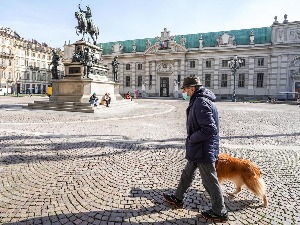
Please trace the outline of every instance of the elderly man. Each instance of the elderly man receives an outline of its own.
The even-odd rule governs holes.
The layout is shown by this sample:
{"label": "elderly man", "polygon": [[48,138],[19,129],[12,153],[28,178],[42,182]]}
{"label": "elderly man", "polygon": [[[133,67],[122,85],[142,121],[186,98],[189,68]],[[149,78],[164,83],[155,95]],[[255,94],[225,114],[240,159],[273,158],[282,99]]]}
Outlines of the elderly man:
{"label": "elderly man", "polygon": [[215,167],[215,163],[218,157],[219,151],[219,125],[217,108],[213,102],[216,98],[213,92],[201,86],[201,85],[196,77],[188,77],[184,79],[182,88],[184,96],[186,94],[190,99],[189,105],[186,111],[187,113],[187,124],[186,153],[187,164],[182,172],[178,186],[174,194],[168,194],[164,193],[164,197],[167,202],[178,208],[182,208],[183,204],[184,194],[190,186],[193,180],[195,171],[198,167],[201,176],[203,185],[211,199],[212,205],[212,209],[201,212],[201,216],[208,220],[215,222],[224,222],[228,220],[228,216],[226,208],[224,204],[224,200],[218,181]]}

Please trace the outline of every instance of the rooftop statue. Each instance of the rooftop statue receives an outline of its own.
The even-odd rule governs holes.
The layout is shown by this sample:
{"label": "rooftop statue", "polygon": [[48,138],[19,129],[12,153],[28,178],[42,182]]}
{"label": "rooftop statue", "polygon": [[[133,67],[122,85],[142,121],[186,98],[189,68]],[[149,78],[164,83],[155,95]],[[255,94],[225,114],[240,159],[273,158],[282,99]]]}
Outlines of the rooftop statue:
{"label": "rooftop statue", "polygon": [[91,18],[92,16],[91,10],[89,6],[86,6],[87,10],[85,11],[81,9],[80,4],[78,5],[79,11],[75,12],[75,16],[78,22],[78,26],[74,27],[76,28],[76,34],[79,35],[79,33],[83,35],[81,40],[84,40],[84,35],[88,33],[91,37],[93,41],[93,44],[96,44],[99,33],[99,28],[93,23]]}

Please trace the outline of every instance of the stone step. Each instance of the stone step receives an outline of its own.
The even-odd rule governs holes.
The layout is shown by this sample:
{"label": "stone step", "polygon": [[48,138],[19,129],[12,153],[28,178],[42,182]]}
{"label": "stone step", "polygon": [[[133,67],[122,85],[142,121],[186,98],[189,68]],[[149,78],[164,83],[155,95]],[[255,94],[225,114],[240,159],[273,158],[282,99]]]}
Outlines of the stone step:
{"label": "stone step", "polygon": [[107,110],[112,111],[118,111],[118,109],[131,108],[132,108],[138,105],[136,102],[128,100],[122,100],[118,101],[112,101],[109,108],[104,105],[99,105],[98,107],[94,107],[90,105],[90,103],[67,102],[60,102],[38,101],[34,101],[34,103],[28,103],[28,105],[27,106],[23,106],[23,108],[31,109],[44,110],[65,111],[73,112],[94,113],[96,109],[97,111],[102,110],[103,110],[104,107],[106,112]]}

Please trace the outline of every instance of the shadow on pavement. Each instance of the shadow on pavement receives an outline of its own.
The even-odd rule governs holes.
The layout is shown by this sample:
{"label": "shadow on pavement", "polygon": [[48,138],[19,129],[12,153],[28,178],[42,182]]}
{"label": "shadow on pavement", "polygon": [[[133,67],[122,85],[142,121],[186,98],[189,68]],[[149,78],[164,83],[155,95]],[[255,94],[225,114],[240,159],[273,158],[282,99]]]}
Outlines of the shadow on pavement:
{"label": "shadow on pavement", "polygon": [[[207,193],[200,193],[193,189],[189,189],[186,197],[184,201],[184,209],[176,209],[165,202],[162,196],[163,192],[174,192],[174,189],[149,189],[143,190],[140,188],[136,187],[131,189],[128,197],[132,198],[135,204],[142,206],[143,205],[150,205],[152,206],[143,207],[136,209],[124,209],[126,203],[123,208],[112,210],[102,210],[96,211],[51,215],[43,217],[36,217],[15,222],[9,223],[3,223],[6,225],[16,225],[39,224],[110,224],[135,225],[172,224],[215,224],[205,220],[205,219],[199,216],[199,212],[205,208],[210,207],[210,205],[204,205],[210,201],[207,197]],[[230,202],[231,207],[228,207],[229,201],[226,197],[225,201],[228,208],[229,212],[241,210],[245,207],[241,205],[251,204],[253,201],[236,201]],[[196,204],[191,204],[191,199],[198,199],[201,201]],[[186,210],[195,212],[191,215],[186,213],[188,211]],[[180,218],[179,214],[182,215],[186,215],[186,218]],[[130,203],[126,206],[131,208]],[[174,220],[169,218],[174,216]],[[149,201],[145,203],[145,199]],[[190,206],[190,204],[195,206],[197,207]],[[152,204],[148,202],[151,200]],[[236,208],[233,210],[229,208]]]}

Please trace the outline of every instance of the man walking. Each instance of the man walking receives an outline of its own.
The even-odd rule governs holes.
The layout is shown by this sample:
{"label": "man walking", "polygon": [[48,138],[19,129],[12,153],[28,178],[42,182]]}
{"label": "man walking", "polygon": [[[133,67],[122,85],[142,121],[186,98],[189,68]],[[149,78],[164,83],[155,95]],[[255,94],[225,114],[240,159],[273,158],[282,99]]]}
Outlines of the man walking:
{"label": "man walking", "polygon": [[216,98],[213,92],[200,86],[201,85],[196,77],[188,77],[184,79],[182,88],[183,90],[183,94],[186,94],[190,99],[189,105],[186,111],[187,115],[187,119],[186,158],[188,161],[182,172],[178,186],[174,194],[162,194],[167,202],[179,208],[183,207],[184,194],[191,185],[196,169],[199,169],[203,185],[211,199],[212,205],[212,209],[201,212],[201,216],[208,220],[215,222],[224,222],[228,220],[228,216],[226,208],[224,204],[224,200],[218,181],[215,167],[215,163],[218,157],[219,151],[219,125],[217,108],[213,102]]}

